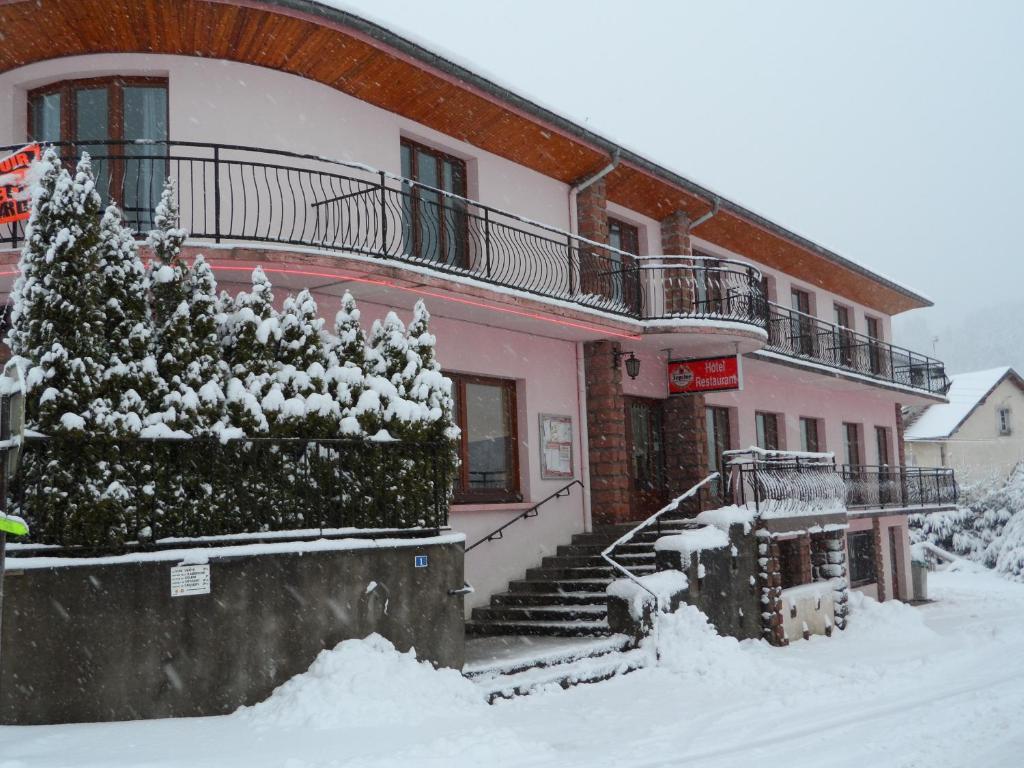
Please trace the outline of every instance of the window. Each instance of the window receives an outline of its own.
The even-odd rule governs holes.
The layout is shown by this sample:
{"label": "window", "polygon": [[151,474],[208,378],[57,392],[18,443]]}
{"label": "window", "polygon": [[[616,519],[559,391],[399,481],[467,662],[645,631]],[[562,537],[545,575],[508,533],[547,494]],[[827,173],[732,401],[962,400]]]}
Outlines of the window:
{"label": "window", "polygon": [[[612,263],[607,265],[608,279],[607,290],[601,292],[615,301],[635,309],[639,308],[639,291],[636,284],[638,276],[634,261],[628,259],[624,260],[621,254],[614,251],[606,251]],[[637,227],[620,220],[608,217],[608,244],[613,248],[635,255],[639,255],[639,231]]]}
{"label": "window", "polygon": [[813,320],[810,316],[810,293],[794,287],[791,291],[791,306],[794,311],[791,315],[791,341],[793,350],[797,353],[810,356],[814,354]]}
{"label": "window", "polygon": [[843,429],[844,433],[845,463],[853,469],[860,467],[862,454],[860,440],[860,428],[858,424],[848,423],[843,423]]}
{"label": "window", "polygon": [[[729,408],[709,406],[705,408],[707,439],[707,462],[709,472],[718,472],[723,475],[722,454],[731,448],[731,430]],[[713,482],[714,493],[720,496],[724,491],[724,484],[720,478]]]}
{"label": "window", "polygon": [[888,427],[875,426],[877,455],[879,465],[891,465],[889,431]]}
{"label": "window", "polygon": [[835,324],[837,328],[834,341],[836,364],[846,367],[853,367],[853,335],[851,331],[852,327],[852,314],[849,307],[837,304],[834,307]]}
{"label": "window", "polygon": [[455,490],[456,502],[507,502],[520,500],[517,454],[518,445],[516,423],[515,385],[513,381],[472,376],[450,375],[452,379],[456,421],[461,430],[460,447],[461,464]]}
{"label": "window", "polygon": [[819,429],[819,420],[815,418],[800,417],[801,450],[805,452],[821,452],[821,443]]}
{"label": "window", "polygon": [[881,323],[879,319],[874,317],[866,317],[867,336],[869,337],[869,367],[872,374],[879,374],[883,373],[883,365],[884,359],[882,345],[878,342],[882,341]]}
{"label": "window", "polygon": [[780,449],[779,434],[779,421],[778,414],[758,412],[755,414],[756,436],[757,445],[762,449],[775,451]]}
{"label": "window", "polygon": [[860,586],[876,582],[875,545],[873,531],[860,531],[848,534],[849,566],[849,571],[851,586]]}
{"label": "window", "polygon": [[1011,434],[1011,410],[1005,407],[998,410],[998,416],[999,434],[1005,436]]}
{"label": "window", "polygon": [[778,540],[779,552],[779,565],[782,590],[806,583],[810,568],[805,566],[805,558],[808,566],[810,558],[809,543],[797,538]]}
{"label": "window", "polygon": [[464,200],[445,196],[440,190],[465,198],[466,194],[466,166],[465,161],[403,138],[401,142],[402,175],[420,185],[403,184],[403,238],[407,251],[418,259],[463,268],[468,268],[467,227],[466,204]]}
{"label": "window", "polygon": [[97,185],[106,202],[113,199],[122,207],[126,223],[139,231],[153,228],[153,211],[157,205],[168,170],[165,145],[110,145],[105,142],[139,140],[166,141],[168,137],[167,81],[163,78],[119,77],[66,81],[31,91],[28,98],[28,134],[31,140],[49,142],[75,142],[74,155],[87,150],[92,156]]}

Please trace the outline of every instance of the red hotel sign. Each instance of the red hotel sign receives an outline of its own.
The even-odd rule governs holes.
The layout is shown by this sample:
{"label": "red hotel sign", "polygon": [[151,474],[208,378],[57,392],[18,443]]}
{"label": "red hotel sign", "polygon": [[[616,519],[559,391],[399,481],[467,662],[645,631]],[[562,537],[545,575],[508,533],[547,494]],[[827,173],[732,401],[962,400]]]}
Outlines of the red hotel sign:
{"label": "red hotel sign", "polygon": [[39,159],[41,152],[38,144],[31,144],[6,157],[0,159],[0,224],[8,223],[29,218],[31,206],[29,190],[25,188],[25,179],[31,163]]}
{"label": "red hotel sign", "polygon": [[680,395],[729,390],[737,390],[742,388],[742,371],[738,355],[690,360],[670,361],[668,365],[668,382],[670,395]]}

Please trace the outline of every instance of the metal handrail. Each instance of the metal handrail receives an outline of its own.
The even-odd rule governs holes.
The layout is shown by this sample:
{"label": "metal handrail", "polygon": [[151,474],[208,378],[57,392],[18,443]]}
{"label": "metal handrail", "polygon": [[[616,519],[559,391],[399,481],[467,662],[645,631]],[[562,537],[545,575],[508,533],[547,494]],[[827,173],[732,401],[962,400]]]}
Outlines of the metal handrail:
{"label": "metal handrail", "polygon": [[944,364],[940,361],[808,314],[773,302],[767,302],[768,350],[801,359],[807,359],[829,367],[856,373],[880,380],[927,391],[934,394],[944,394],[950,387]]}
{"label": "metal handrail", "polygon": [[[644,279],[633,254],[402,176],[358,163],[335,160],[316,155],[238,145],[182,141],[133,141],[97,139],[52,144],[65,151],[90,150],[101,191],[121,205],[128,225],[141,232],[151,228],[164,177],[175,177],[182,225],[194,240],[260,242],[301,246],[410,263],[429,270],[470,279],[635,320],[665,317],[720,317],[763,327],[765,320],[757,301],[734,301],[733,295],[764,291],[758,286],[727,287],[730,303],[701,306],[676,302],[661,309],[666,288]],[[16,222],[0,225],[0,241],[17,246],[23,237],[23,226]]]}
{"label": "metal handrail", "polygon": [[554,499],[570,496],[572,486],[578,485],[583,488],[582,480],[576,479],[574,480],[522,512],[493,531],[466,548],[463,552],[467,553],[486,542],[503,538],[503,531],[520,520],[538,516],[540,507]]}
{"label": "metal handrail", "polygon": [[660,601],[657,595],[651,590],[634,574],[627,568],[612,558],[611,554],[619,545],[627,543],[638,533],[659,520],[661,516],[669,512],[677,510],[681,503],[697,494],[701,488],[719,477],[719,472],[713,472],[707,476],[626,533],[602,551],[601,556],[605,561],[654,598],[657,611],[661,611]]}

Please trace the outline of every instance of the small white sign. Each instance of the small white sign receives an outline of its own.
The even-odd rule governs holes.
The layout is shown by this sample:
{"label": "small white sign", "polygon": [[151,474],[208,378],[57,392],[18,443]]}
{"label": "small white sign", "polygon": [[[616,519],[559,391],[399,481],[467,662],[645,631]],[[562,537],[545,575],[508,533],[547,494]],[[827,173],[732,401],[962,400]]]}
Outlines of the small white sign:
{"label": "small white sign", "polygon": [[171,596],[175,597],[192,595],[209,594],[211,590],[210,564],[194,564],[192,565],[179,565],[171,568],[170,573]]}

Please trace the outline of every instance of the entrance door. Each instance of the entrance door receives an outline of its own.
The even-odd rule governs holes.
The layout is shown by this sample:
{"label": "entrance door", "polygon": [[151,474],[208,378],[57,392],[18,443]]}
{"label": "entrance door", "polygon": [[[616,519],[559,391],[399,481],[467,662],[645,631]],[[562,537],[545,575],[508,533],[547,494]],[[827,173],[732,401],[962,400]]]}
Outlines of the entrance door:
{"label": "entrance door", "polygon": [[707,464],[709,472],[718,472],[721,476],[710,484],[710,491],[713,497],[723,501],[726,494],[727,485],[726,471],[723,464],[723,453],[731,448],[731,430],[729,409],[724,407],[706,406],[705,411],[707,438]]}
{"label": "entrance door", "polygon": [[899,564],[901,561],[899,554],[901,549],[900,544],[900,533],[898,528],[892,527],[889,530],[890,555],[891,569],[891,594],[894,599],[902,599],[900,584],[900,569]]}
{"label": "entrance door", "polygon": [[666,468],[663,438],[663,414],[661,401],[637,398],[626,398],[628,448],[630,456],[631,507],[634,518],[641,519],[651,515],[667,503]]}

